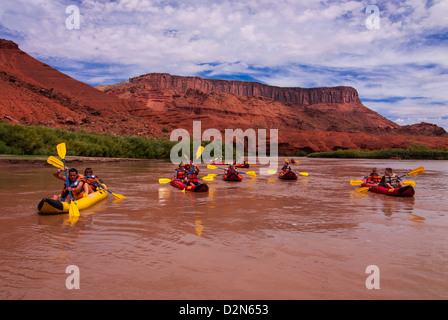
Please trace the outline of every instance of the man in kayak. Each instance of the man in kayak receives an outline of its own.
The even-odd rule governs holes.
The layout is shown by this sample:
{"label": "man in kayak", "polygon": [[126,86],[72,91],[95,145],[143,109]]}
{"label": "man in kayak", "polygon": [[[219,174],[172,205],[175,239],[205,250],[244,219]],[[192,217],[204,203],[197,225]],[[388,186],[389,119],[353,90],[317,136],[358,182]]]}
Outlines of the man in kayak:
{"label": "man in kayak", "polygon": [[289,165],[288,161],[286,161],[285,160],[284,165],[282,168],[282,172],[286,173],[285,174],[293,170],[291,168]]}
{"label": "man in kayak", "polygon": [[229,176],[234,175],[238,178],[238,174],[239,174],[238,170],[235,168],[234,164],[230,164],[228,168],[224,171],[224,175],[225,175],[229,177]]}
{"label": "man in kayak", "polygon": [[86,168],[84,173],[84,177],[83,178],[80,174],[80,180],[81,180],[87,185],[88,189],[88,194],[95,192],[99,187],[101,190],[101,187],[107,190],[107,188],[101,181],[98,176],[97,176],[93,174],[93,169],[91,168]]}
{"label": "man in kayak", "polygon": [[[57,178],[64,181],[64,186],[62,191],[60,195],[54,195],[52,200],[58,200],[64,202],[70,202],[69,190],[72,194],[73,198],[77,200],[83,198],[84,194],[88,194],[89,190],[88,189],[88,185],[81,180],[78,173],[77,169],[73,168],[70,169],[66,168],[60,168],[52,174]],[[67,184],[65,175],[59,175],[66,170],[69,170],[68,174],[68,178],[69,182]]]}
{"label": "man in kayak", "polygon": [[198,177],[199,172],[199,168],[193,164],[192,163],[188,164],[189,163],[185,164],[186,174],[186,176],[184,180],[185,184],[192,186],[195,186],[199,184]]}
{"label": "man in kayak", "polygon": [[404,187],[404,183],[392,172],[392,168],[386,168],[385,170],[385,174],[382,178],[380,182],[380,184],[385,185],[383,186],[390,189],[395,188],[400,188]]}

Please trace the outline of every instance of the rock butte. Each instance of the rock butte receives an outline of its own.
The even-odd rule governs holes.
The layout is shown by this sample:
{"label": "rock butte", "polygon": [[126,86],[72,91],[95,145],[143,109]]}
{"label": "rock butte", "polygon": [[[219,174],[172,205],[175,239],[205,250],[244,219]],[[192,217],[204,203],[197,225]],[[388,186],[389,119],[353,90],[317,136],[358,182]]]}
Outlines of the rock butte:
{"label": "rock butte", "polygon": [[448,147],[448,135],[444,129],[432,124],[422,123],[409,126],[400,126],[363,105],[355,88],[347,87],[297,88],[284,88],[253,82],[206,79],[198,77],[187,77],[156,73],[146,74],[118,84],[93,87],[72,78],[35,59],[19,49],[18,45],[11,41],[0,39],[0,119],[9,122],[91,132],[150,137],[169,137],[171,131],[181,127],[192,132],[193,121],[201,121],[203,130],[209,128],[224,129],[279,129],[279,148],[281,153],[303,151],[310,152],[342,149],[377,149],[397,147],[404,147],[413,142],[423,143],[431,147]]}

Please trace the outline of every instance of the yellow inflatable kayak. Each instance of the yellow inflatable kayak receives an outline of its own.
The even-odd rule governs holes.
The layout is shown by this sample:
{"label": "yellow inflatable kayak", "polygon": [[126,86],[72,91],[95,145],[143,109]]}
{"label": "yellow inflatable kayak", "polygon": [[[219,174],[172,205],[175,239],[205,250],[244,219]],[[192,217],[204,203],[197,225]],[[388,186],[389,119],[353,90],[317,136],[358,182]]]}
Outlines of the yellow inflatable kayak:
{"label": "yellow inflatable kayak", "polygon": [[[68,213],[69,211],[69,203],[51,199],[47,198],[43,198],[38,205],[38,210],[40,214],[47,214],[45,215]],[[76,201],[79,210],[83,210],[104,199],[107,197],[107,190],[100,190],[83,197]]]}

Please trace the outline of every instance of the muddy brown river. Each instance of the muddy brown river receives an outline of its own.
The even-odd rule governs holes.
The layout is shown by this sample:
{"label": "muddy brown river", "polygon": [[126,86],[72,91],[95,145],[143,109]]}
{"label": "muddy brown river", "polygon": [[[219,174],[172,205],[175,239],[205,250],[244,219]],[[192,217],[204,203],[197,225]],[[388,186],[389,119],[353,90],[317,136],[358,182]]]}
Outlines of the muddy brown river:
{"label": "muddy brown river", "polygon": [[[78,221],[70,221],[68,214],[45,216],[36,214],[39,200],[60,193],[63,184],[52,176],[54,168],[43,164],[0,164],[0,299],[252,299],[256,300],[339,299],[448,299],[448,175],[446,161],[347,160],[301,158],[302,164],[293,167],[310,174],[295,181],[279,180],[276,175],[253,178],[245,175],[242,182],[226,182],[217,177],[209,185],[209,193],[184,193],[168,184],[158,184],[158,178],[171,178],[173,169],[172,163],[157,161],[94,163],[74,163],[70,165],[82,170],[87,166],[93,167],[113,192],[125,195],[127,199],[116,202],[112,196],[82,211]],[[425,167],[426,173],[406,179],[416,181],[415,198],[399,198],[367,192],[358,194],[348,181],[352,179],[361,179],[374,165],[382,169],[391,166],[399,175],[421,166]],[[68,289],[67,281],[73,274],[80,289]],[[221,172],[201,166],[201,175]],[[68,266],[77,266],[79,273],[66,272]],[[245,170],[259,170],[258,165]],[[365,271],[372,265],[376,271]]]}

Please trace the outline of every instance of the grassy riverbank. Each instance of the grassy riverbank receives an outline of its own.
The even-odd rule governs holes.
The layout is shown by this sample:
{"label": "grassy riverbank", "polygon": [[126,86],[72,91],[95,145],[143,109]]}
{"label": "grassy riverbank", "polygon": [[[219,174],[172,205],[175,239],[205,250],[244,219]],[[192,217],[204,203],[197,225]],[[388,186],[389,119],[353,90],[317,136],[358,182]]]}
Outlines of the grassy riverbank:
{"label": "grassy riverbank", "polygon": [[442,149],[433,149],[423,144],[413,143],[406,149],[397,148],[378,150],[365,150],[367,151],[349,149],[347,150],[339,150],[332,152],[326,152],[313,153],[307,156],[313,158],[356,158],[379,159],[384,159],[397,158],[405,160],[415,159],[416,160],[448,160],[448,148]]}
{"label": "grassy riverbank", "polygon": [[56,145],[64,141],[67,146],[67,155],[91,157],[128,158],[149,159],[169,159],[171,149],[175,143],[165,139],[148,139],[141,137],[124,137],[107,134],[100,135],[82,132],[69,131],[61,130],[38,126],[12,125],[8,123],[0,121],[0,154],[22,155],[54,155],[56,151]]}
{"label": "grassy riverbank", "polygon": [[[56,145],[63,142],[67,145],[67,156],[137,159],[170,159],[170,155],[172,148],[179,142],[172,142],[167,139],[160,139],[137,137],[132,137],[116,136],[108,134],[95,134],[78,131],[68,131],[39,126],[13,125],[0,120],[0,155],[29,156],[44,156],[55,155],[56,151]],[[195,155],[197,150],[193,150],[193,139],[189,140],[190,150],[190,155]],[[222,149],[222,154],[225,158],[225,144],[219,144]],[[178,157],[183,157],[182,152],[185,150],[178,147],[179,151]],[[202,142],[203,147],[214,142]],[[188,149],[188,140],[184,146]],[[232,154],[236,154],[235,147]]]}

